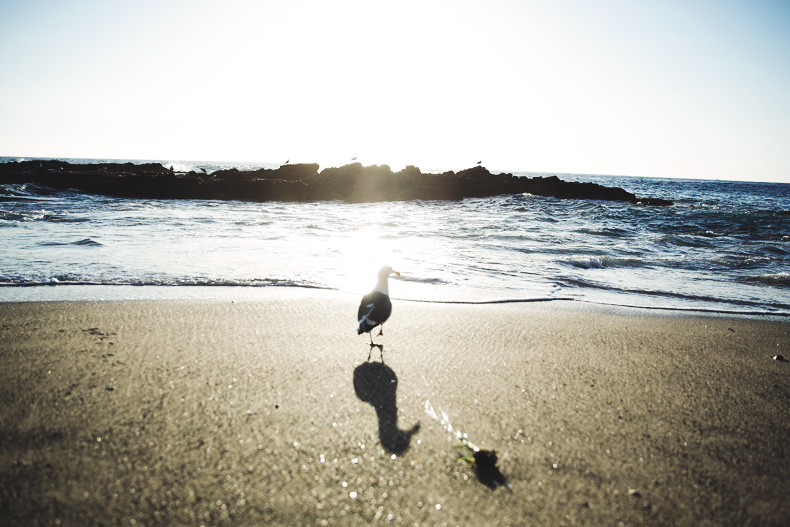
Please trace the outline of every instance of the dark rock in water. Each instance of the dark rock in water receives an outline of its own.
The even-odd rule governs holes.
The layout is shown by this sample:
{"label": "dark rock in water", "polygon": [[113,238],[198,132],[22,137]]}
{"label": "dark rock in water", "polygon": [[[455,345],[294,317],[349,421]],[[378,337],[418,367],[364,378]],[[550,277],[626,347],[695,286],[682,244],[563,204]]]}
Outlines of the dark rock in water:
{"label": "dark rock in water", "polygon": [[423,174],[418,167],[410,166],[394,174],[388,165],[363,166],[359,162],[319,171],[319,164],[284,165],[276,169],[261,169],[252,171],[222,170],[209,174],[203,172],[178,173],[157,163],[138,164],[124,163],[74,164],[55,160],[0,163],[0,183],[34,183],[61,190],[69,189],[89,193],[128,198],[269,201],[308,201],[341,200],[349,202],[365,202],[423,200],[458,200],[466,198],[525,193],[555,198],[624,201],[636,204],[666,206],[672,201],[654,198],[640,198],[620,188],[588,183],[564,181],[555,176],[543,177],[520,177],[505,173],[493,174],[481,166],[455,172],[450,171],[440,174]]}

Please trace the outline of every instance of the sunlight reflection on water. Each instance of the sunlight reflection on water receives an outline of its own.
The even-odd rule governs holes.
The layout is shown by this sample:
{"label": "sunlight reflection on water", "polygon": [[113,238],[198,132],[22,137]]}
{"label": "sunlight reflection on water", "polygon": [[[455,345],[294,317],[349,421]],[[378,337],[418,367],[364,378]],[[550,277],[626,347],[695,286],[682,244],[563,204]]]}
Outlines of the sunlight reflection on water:
{"label": "sunlight reflection on water", "polygon": [[[34,190],[5,186],[0,191],[9,197],[25,194],[25,199],[3,201],[0,217],[0,242],[8,248],[0,265],[0,284],[83,284],[179,286],[296,286],[325,288],[356,294],[368,292],[374,285],[378,268],[389,265],[404,275],[391,281],[392,298],[439,301],[478,301],[566,298],[627,305],[790,313],[786,292],[790,284],[790,214],[790,186],[653,180],[601,177],[602,184],[617,184],[637,194],[680,200],[675,207],[642,207],[624,203],[564,200],[518,195],[455,202],[313,203],[127,200],[65,193],[37,196]],[[8,286],[0,287],[0,299],[18,298],[33,294]]]}

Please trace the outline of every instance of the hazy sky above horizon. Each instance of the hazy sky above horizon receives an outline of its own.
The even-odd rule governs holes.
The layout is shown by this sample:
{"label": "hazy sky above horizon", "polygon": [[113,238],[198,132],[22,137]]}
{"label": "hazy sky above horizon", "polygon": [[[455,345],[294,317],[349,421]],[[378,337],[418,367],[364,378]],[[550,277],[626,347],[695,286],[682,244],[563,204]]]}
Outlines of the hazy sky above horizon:
{"label": "hazy sky above horizon", "polygon": [[786,0],[610,0],[354,1],[134,0],[0,1],[0,155],[178,160],[347,163],[355,155],[365,164],[416,165],[422,168],[467,168],[480,160],[491,170],[563,172],[790,182],[790,3]]}

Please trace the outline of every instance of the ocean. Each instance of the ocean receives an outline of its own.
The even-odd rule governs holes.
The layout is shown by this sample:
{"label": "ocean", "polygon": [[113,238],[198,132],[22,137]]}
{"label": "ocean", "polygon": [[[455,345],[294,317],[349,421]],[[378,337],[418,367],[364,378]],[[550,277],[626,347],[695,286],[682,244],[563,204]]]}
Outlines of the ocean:
{"label": "ocean", "polygon": [[[392,298],[403,301],[484,303],[563,300],[680,311],[702,311],[754,315],[790,316],[790,184],[566,174],[555,174],[566,181],[586,181],[622,188],[637,195],[674,200],[672,207],[655,207],[616,202],[556,199],[529,195],[511,195],[455,201],[422,201],[351,204],[337,201],[309,203],[125,199],[58,191],[34,185],[0,185],[0,301],[149,299],[154,298],[254,298],[268,288],[317,288],[359,295],[373,288],[378,268],[388,264],[403,274],[389,283]],[[238,168],[244,170],[277,165],[163,161],[177,170]],[[546,174],[512,172],[526,177]],[[101,162],[106,160],[67,160],[71,162]]]}

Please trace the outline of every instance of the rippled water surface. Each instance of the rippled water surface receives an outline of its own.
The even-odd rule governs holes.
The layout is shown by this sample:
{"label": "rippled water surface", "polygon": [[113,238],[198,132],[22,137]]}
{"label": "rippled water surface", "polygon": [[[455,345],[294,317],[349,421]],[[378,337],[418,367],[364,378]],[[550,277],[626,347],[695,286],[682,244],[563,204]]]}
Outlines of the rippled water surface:
{"label": "rippled water surface", "polygon": [[362,294],[372,287],[378,267],[387,264],[402,272],[402,278],[391,283],[391,296],[399,299],[477,302],[566,298],[607,303],[680,309],[703,309],[755,313],[790,314],[790,185],[597,176],[559,175],[563,179],[595,182],[622,187],[634,194],[676,200],[672,207],[650,207],[621,203],[557,199],[520,195],[449,202],[392,202],[372,204],[130,200],[56,192],[30,185],[0,186],[0,301],[51,297],[54,283],[60,297],[91,297],[85,284],[164,286],[212,286],[191,289],[209,297],[218,286],[233,286],[238,292],[253,287],[318,287]]}

